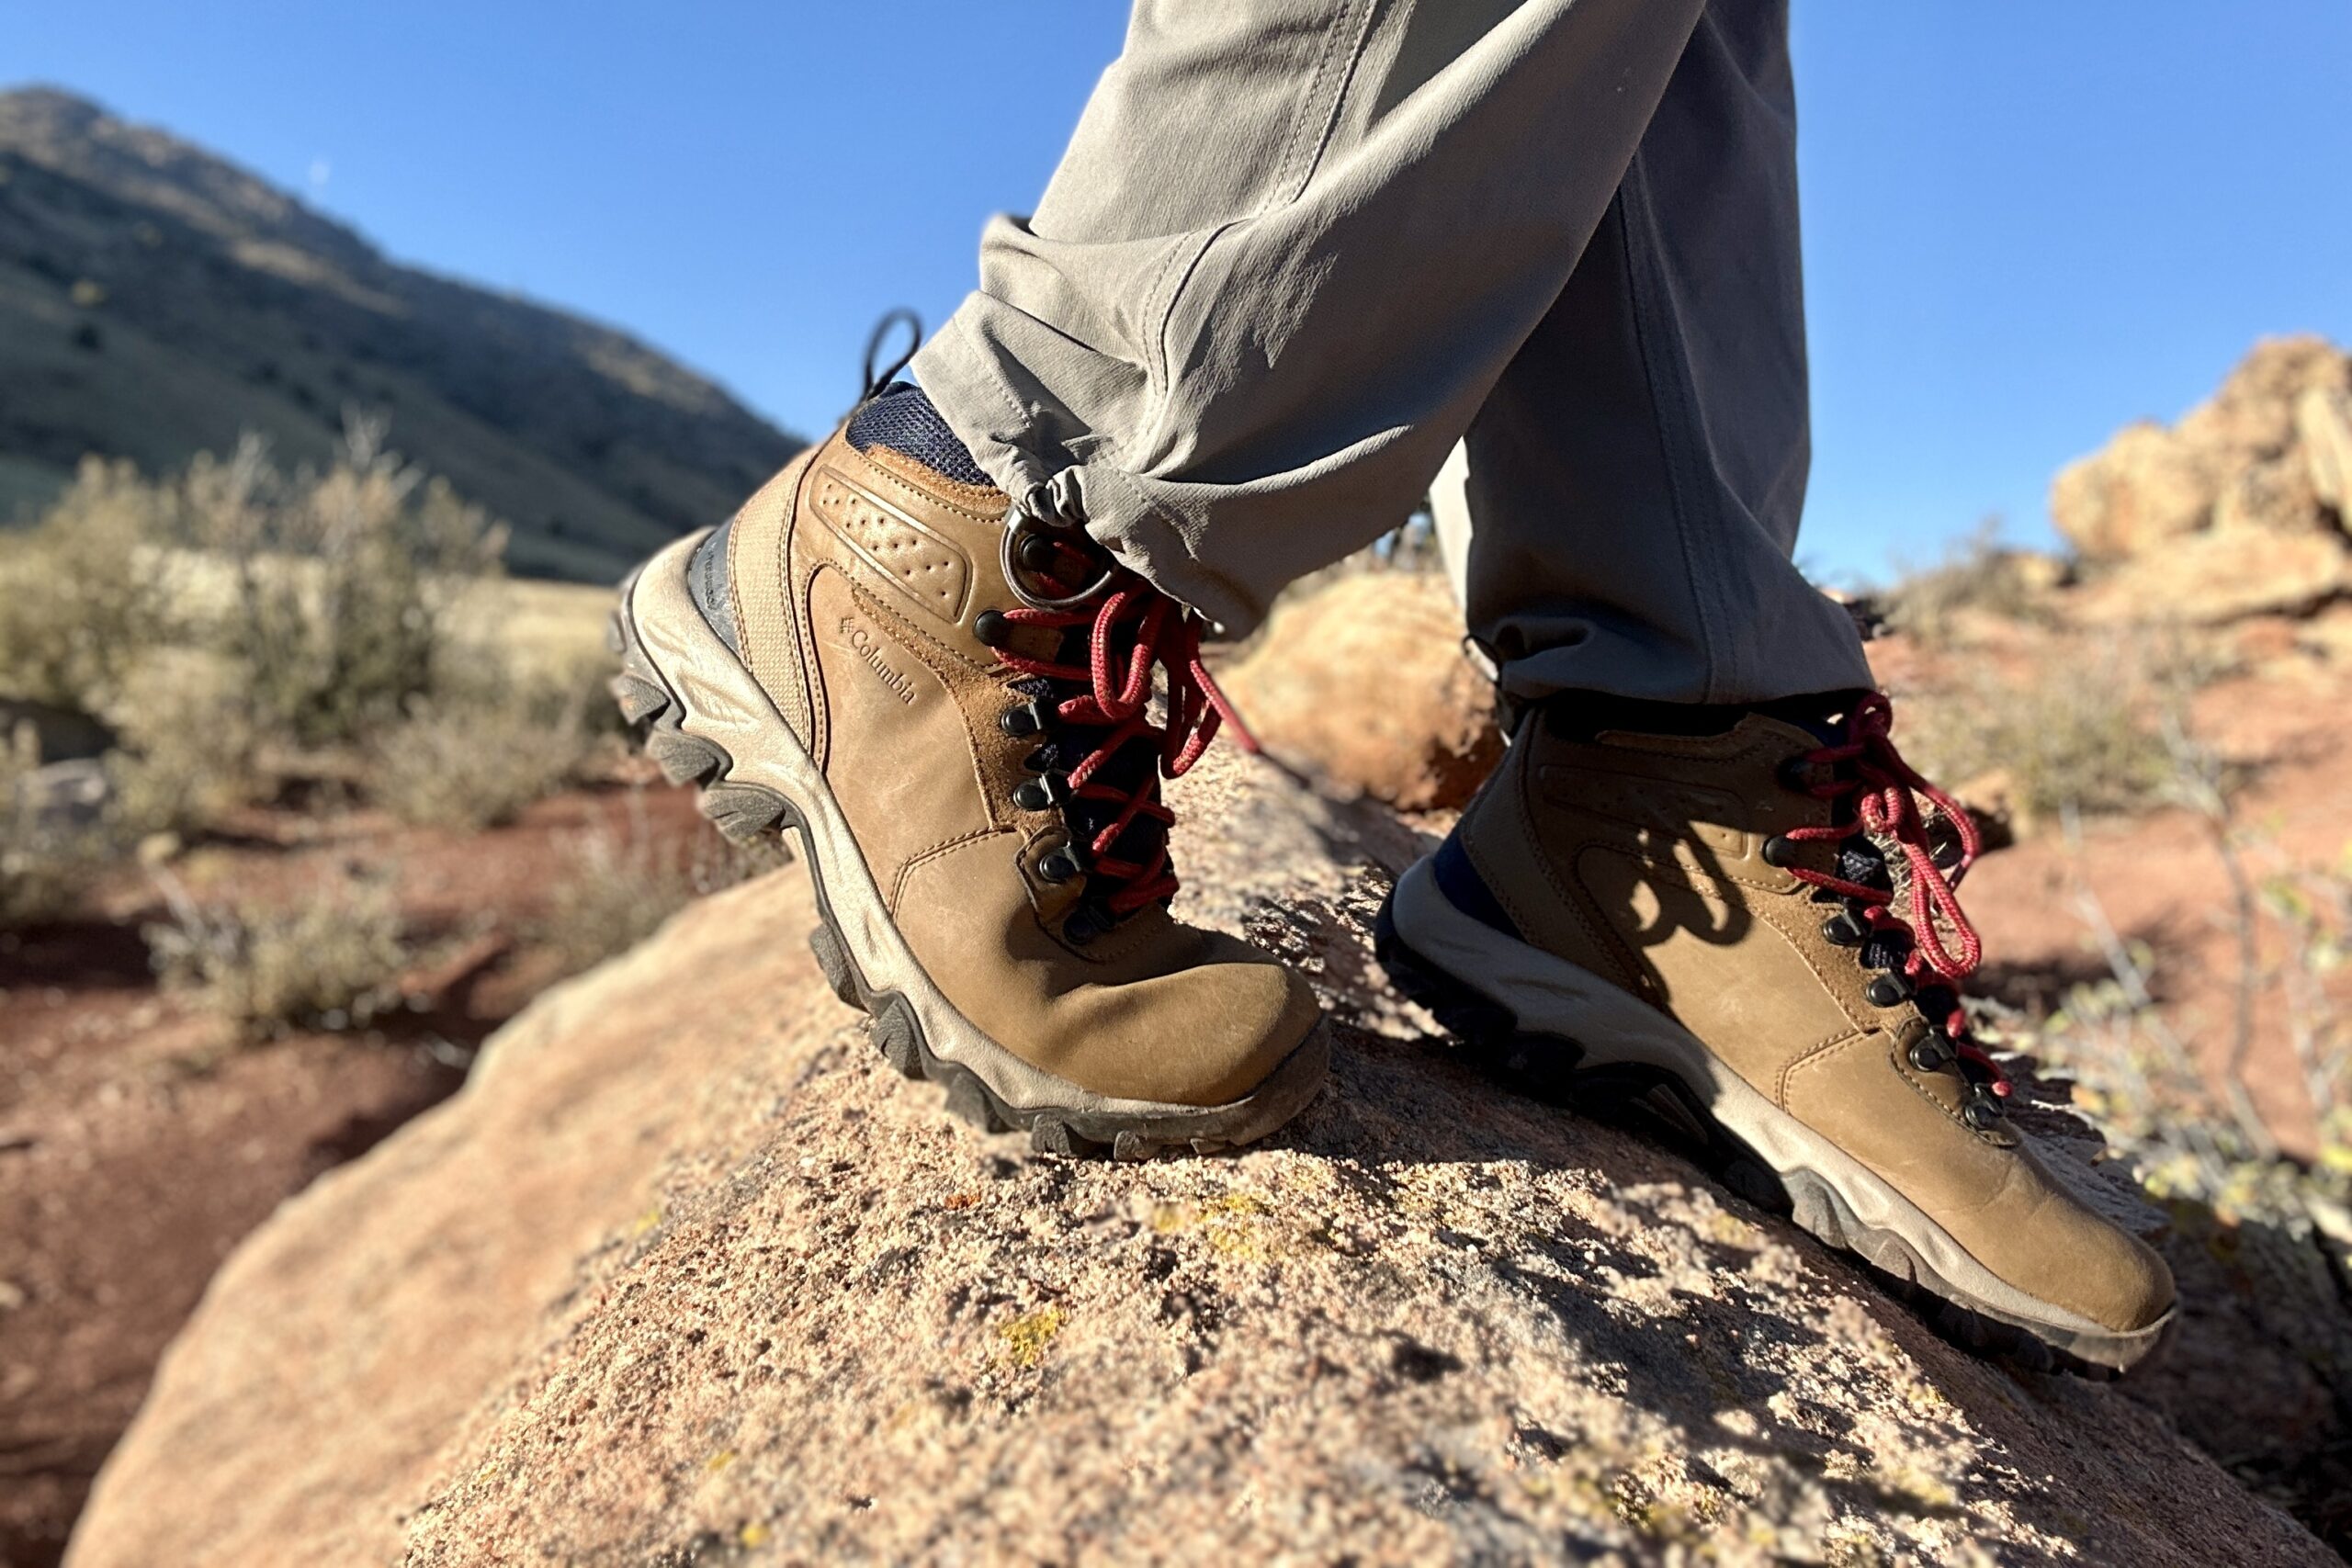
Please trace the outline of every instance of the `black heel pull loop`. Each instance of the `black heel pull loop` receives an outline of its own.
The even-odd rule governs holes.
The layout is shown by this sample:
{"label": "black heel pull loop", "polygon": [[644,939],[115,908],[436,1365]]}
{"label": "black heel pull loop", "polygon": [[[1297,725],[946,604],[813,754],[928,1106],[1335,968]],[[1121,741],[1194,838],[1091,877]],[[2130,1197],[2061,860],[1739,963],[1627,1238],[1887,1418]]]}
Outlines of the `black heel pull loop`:
{"label": "black heel pull loop", "polygon": [[[871,399],[909,366],[923,343],[923,327],[920,316],[910,308],[899,307],[887,311],[878,321],[866,344],[864,362],[865,384],[860,402]],[[904,352],[877,375],[876,368],[876,359],[894,327],[904,323],[910,339]]]}

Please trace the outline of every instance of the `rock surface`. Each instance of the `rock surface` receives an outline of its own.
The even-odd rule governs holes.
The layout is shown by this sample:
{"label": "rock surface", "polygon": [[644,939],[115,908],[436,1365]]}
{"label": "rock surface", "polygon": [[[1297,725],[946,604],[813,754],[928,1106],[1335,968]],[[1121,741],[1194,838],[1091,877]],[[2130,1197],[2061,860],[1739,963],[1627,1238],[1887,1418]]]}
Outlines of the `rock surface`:
{"label": "rock surface", "polygon": [[1305,765],[1338,791],[1413,811],[1461,807],[1502,755],[1491,685],[1463,651],[1463,615],[1441,575],[1431,572],[1370,570],[1286,598],[1254,647],[1218,679],[1255,733],[1278,757]]}
{"label": "rock surface", "polygon": [[630,956],[548,995],[498,1037],[463,1094],[288,1204],[223,1269],[101,1481],[68,1561],[76,1568],[225,1564],[707,1563],[825,1561],[1679,1561],[2324,1562],[2334,1560],[2120,1390],[2001,1371],[1948,1348],[1853,1268],[1637,1140],[1490,1087],[1429,1038],[1372,978],[1365,928],[1388,877],[1419,846],[1385,812],[1323,806],[1263,765],[1222,761],[1185,781],[1177,806],[1219,831],[1184,835],[1191,913],[1251,933],[1308,969],[1346,1027],[1330,1091],[1274,1145],[1232,1158],[1075,1165],[976,1136],[880,1064],[799,948],[811,904],[796,867],[698,905]]}

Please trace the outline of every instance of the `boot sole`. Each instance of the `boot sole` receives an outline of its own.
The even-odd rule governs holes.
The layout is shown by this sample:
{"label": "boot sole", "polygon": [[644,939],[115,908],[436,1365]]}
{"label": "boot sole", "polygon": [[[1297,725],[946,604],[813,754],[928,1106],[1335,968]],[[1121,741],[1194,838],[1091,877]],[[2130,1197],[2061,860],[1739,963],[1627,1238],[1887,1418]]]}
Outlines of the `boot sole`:
{"label": "boot sole", "polygon": [[1464,915],[1444,897],[1424,860],[1401,877],[1376,920],[1375,954],[1400,992],[1428,1010],[1495,1075],[1540,1099],[1575,1106],[1678,1145],[1744,1200],[1785,1215],[1825,1244],[1854,1254],[1940,1335],[1964,1349],[2032,1369],[2109,1381],[2143,1359],[2170,1336],[2175,1313],[2139,1331],[2117,1331],[2017,1290],[1979,1264],[1955,1238],[1874,1173],[1748,1086],[1673,1020],[1599,977]]}
{"label": "boot sole", "polygon": [[820,923],[810,934],[811,950],[836,996],[869,1015],[868,1034],[885,1059],[903,1076],[942,1085],[947,1108],[985,1133],[1026,1132],[1033,1149],[1058,1155],[1136,1159],[1177,1147],[1209,1154],[1250,1144],[1277,1130],[1315,1097],[1328,1076],[1331,1028],[1323,1019],[1250,1096],[1207,1108],[1103,1096],[1037,1068],[984,1033],[947,1001],[897,931],[837,801],[815,762],[756,681],[702,617],[685,583],[685,564],[707,529],[664,548],[624,581],[607,638],[622,667],[609,684],[625,717],[640,729],[647,752],[673,784],[696,784],[698,809],[728,837],[740,842],[790,829],[810,874]]}

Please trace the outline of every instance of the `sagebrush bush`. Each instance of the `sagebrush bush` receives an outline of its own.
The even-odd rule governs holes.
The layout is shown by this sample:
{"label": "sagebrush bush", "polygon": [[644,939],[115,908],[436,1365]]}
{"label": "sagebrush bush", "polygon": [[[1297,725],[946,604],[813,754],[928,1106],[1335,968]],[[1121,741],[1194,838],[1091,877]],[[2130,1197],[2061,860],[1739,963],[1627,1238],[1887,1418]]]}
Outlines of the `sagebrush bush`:
{"label": "sagebrush bush", "polygon": [[322,878],[300,902],[288,906],[245,901],[222,909],[199,906],[168,873],[158,874],[173,917],[144,931],[154,969],[166,985],[191,989],[241,1039],[264,1039],[294,1028],[344,1029],[362,1026],[399,1005],[398,980],[413,960],[390,875],[346,873]]}
{"label": "sagebrush bush", "polygon": [[525,698],[496,702],[454,700],[415,704],[407,718],[381,734],[372,749],[366,784],[370,795],[403,820],[420,825],[476,830],[510,822],[529,804],[555,791],[571,779],[588,754],[592,739],[578,715],[536,704]]}
{"label": "sagebrush bush", "polygon": [[2039,666],[2020,679],[1987,675],[1958,692],[1922,694],[1905,703],[1905,750],[1928,775],[1957,787],[1996,773],[2005,780],[2012,807],[2046,820],[2069,807],[2089,814],[2145,810],[2166,800],[2177,769],[2164,733],[2164,717],[2185,699],[2184,678],[2144,650],[2116,643],[2079,659]]}
{"label": "sagebrush bush", "polygon": [[399,719],[409,703],[434,693],[451,637],[453,614],[469,584],[496,570],[503,536],[480,510],[459,502],[448,487],[383,450],[381,424],[355,421],[338,462],[323,474],[283,478],[251,441],[225,464],[200,457],[182,482],[190,541],[230,567],[230,600],[209,622],[209,642],[241,672],[256,728],[310,747],[354,742]]}
{"label": "sagebrush bush", "polygon": [[[200,457],[177,479],[144,480],[128,464],[90,461],[49,513],[28,532],[0,536],[0,693],[96,717],[121,741],[107,762],[116,849],[154,831],[197,829],[266,789],[272,770],[317,750],[390,752],[383,735],[425,704],[440,714],[447,692],[506,691],[505,649],[457,638],[457,606],[497,569],[503,536],[481,513],[384,449],[382,424],[354,420],[336,461],[323,471],[280,472],[253,439],[226,459]],[[503,777],[473,760],[484,806],[417,807],[421,816],[458,822],[512,814],[516,791],[543,789],[575,761],[546,758],[549,746],[571,747],[534,695],[525,755],[502,758]],[[446,761],[466,751],[443,730],[411,738],[439,746]],[[413,768],[390,786],[404,798],[421,798]]]}
{"label": "sagebrush bush", "polygon": [[657,843],[650,830],[640,799],[632,799],[629,827],[625,833],[604,828],[584,834],[569,848],[570,868],[552,887],[546,914],[534,931],[537,939],[560,956],[564,974],[582,971],[637,946],[695,897],[730,886],[784,863],[789,855],[774,836],[739,846],[707,831],[688,845]]}
{"label": "sagebrush bush", "polygon": [[121,697],[132,673],[152,649],[175,634],[175,621],[158,557],[171,532],[175,499],[168,490],[143,482],[130,464],[88,458],[51,509],[29,530],[0,533],[0,694],[99,716]]}
{"label": "sagebrush bush", "polygon": [[222,663],[187,649],[164,649],[150,660],[110,714],[121,744],[105,759],[112,793],[107,813],[119,842],[133,843],[152,833],[193,833],[218,821],[223,814],[255,798],[264,789],[258,741],[249,709]]}

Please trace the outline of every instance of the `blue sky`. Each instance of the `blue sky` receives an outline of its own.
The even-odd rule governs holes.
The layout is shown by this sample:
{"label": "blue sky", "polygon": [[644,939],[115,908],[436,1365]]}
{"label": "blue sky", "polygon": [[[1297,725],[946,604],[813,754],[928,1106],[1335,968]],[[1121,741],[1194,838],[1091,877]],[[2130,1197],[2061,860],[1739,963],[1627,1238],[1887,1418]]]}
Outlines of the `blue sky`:
{"label": "blue sky", "polygon": [[[864,334],[882,309],[909,302],[935,321],[971,286],[974,238],[989,211],[1031,205],[1123,23],[1116,0],[874,0],[870,4],[454,0],[334,6],[288,0],[0,0],[0,84],[49,80],[202,141],[300,191],[401,258],[529,294],[622,325],[711,373],[779,423],[815,434],[854,397]],[[1833,579],[1883,574],[1894,561],[1925,562],[1993,513],[2023,542],[2045,542],[2048,477],[2129,419],[2174,416],[2204,395],[2257,334],[2304,329],[2352,343],[2351,6],[2341,0],[2267,0],[2233,7],[2171,0],[1795,0],[1816,435],[1813,491],[1802,556]]]}

